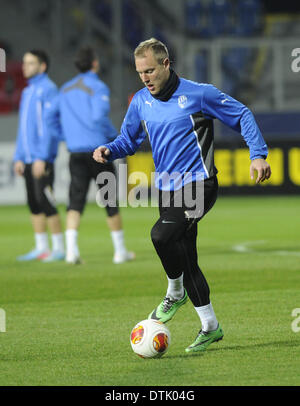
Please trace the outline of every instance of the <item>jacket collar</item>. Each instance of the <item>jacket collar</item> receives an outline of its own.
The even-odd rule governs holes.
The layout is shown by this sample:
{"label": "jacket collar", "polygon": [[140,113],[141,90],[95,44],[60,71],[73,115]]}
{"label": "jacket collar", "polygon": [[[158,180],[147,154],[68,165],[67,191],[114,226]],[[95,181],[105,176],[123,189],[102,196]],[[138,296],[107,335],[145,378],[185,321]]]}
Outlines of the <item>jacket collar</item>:
{"label": "jacket collar", "polygon": [[170,74],[169,78],[164,87],[157,95],[152,95],[154,98],[164,102],[169,100],[177,89],[179,84],[179,78],[178,76],[173,69],[170,69]]}
{"label": "jacket collar", "polygon": [[96,73],[91,70],[88,71],[80,74],[80,75],[89,76],[97,78],[99,77],[98,74],[99,73]]}
{"label": "jacket collar", "polygon": [[47,73],[41,73],[43,74],[38,74],[34,76],[29,79],[28,78],[28,82],[31,86],[31,84],[34,84],[38,82],[43,79],[43,78],[48,77]]}

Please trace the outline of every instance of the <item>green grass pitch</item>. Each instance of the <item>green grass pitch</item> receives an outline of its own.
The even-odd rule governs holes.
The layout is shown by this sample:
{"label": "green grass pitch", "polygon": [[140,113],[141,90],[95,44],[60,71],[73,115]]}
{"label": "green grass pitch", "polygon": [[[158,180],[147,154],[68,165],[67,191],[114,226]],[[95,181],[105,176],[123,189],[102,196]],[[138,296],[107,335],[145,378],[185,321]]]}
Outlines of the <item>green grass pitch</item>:
{"label": "green grass pitch", "polygon": [[[18,263],[14,258],[32,248],[33,240],[27,207],[0,207],[0,244],[1,248],[0,271],[0,307],[6,311],[6,332],[0,332],[0,386],[23,386],[43,385],[56,386],[236,386],[300,385],[300,333],[292,330],[292,310],[300,307],[300,197],[220,197],[214,207],[198,226],[199,263],[210,285],[212,303],[225,334],[223,341],[211,345],[206,353],[197,355],[186,354],[184,350],[194,339],[201,325],[190,301],[183,306],[168,325],[172,336],[172,343],[167,353],[160,359],[143,360],[133,353],[129,341],[130,331],[137,322],[147,317],[149,313],[162,299],[166,291],[166,278],[150,239],[150,231],[158,216],[157,208],[122,208],[122,213],[127,246],[138,255],[134,262],[118,265],[112,265],[112,244],[106,224],[105,211],[92,204],[86,207],[80,230],[79,241],[84,264],[76,267],[65,263],[43,264],[38,262]],[[65,221],[65,209],[60,206],[60,213]]]}

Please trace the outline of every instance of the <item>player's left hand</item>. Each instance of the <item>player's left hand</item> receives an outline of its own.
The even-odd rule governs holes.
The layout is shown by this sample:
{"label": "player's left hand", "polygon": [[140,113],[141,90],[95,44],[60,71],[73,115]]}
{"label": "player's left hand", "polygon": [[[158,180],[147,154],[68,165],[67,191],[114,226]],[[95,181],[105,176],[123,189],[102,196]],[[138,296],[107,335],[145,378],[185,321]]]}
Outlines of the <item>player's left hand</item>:
{"label": "player's left hand", "polygon": [[256,183],[257,184],[264,181],[265,180],[270,178],[271,174],[271,169],[269,164],[264,160],[266,159],[259,158],[258,159],[254,159],[251,163],[250,168],[250,175],[251,179],[254,179],[254,174],[255,170],[257,172]]}
{"label": "player's left hand", "polygon": [[46,163],[45,161],[40,160],[36,160],[32,165],[32,173],[33,177],[37,178],[38,179],[45,175]]}

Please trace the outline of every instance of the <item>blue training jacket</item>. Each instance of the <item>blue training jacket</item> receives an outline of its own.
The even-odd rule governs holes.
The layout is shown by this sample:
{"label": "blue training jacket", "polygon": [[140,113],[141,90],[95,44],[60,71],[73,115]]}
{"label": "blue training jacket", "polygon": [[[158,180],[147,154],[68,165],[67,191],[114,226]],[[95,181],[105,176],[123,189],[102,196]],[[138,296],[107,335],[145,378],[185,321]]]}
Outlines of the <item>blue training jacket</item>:
{"label": "blue training jacket", "polygon": [[91,71],[79,74],[64,84],[60,90],[59,95],[55,100],[52,109],[48,112],[47,121],[50,126],[58,118],[62,128],[62,137],[65,141],[70,152],[91,152],[101,144],[115,139],[118,134],[117,130],[113,126],[109,117],[110,107],[110,93],[106,84],[100,80],[97,74]]}
{"label": "blue training jacket", "polygon": [[[147,135],[150,141],[156,172],[155,185],[160,189],[167,190],[177,189],[190,181],[210,178],[216,174],[217,170],[214,165],[213,124],[213,119],[217,118],[231,128],[241,133],[250,150],[250,159],[261,158],[266,158],[268,151],[266,144],[251,112],[246,106],[209,84],[202,84],[180,78],[179,86],[168,101],[161,101],[153,97],[147,88],[140,89],[133,98],[123,122],[120,135],[112,142],[105,145],[111,152],[108,160],[112,160],[134,154]],[[165,173],[170,174],[181,174],[182,183],[164,187],[161,183]]]}
{"label": "blue training jacket", "polygon": [[54,124],[50,126],[46,125],[45,117],[47,110],[51,108],[52,101],[58,93],[58,89],[52,80],[50,80],[47,74],[43,73],[35,76],[28,80],[28,86],[23,90],[20,103],[19,116],[19,124],[15,152],[14,157],[14,161],[20,160],[27,164],[32,163],[38,159],[53,163],[57,155],[59,128]]}

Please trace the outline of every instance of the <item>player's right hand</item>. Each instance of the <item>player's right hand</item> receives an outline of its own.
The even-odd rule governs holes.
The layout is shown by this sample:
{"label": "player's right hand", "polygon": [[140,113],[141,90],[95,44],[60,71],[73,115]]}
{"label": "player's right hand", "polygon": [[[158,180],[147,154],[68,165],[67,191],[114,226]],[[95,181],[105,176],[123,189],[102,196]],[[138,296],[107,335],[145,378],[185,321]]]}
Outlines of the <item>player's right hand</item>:
{"label": "player's right hand", "polygon": [[108,148],[104,146],[101,146],[94,150],[93,156],[94,160],[102,164],[107,162],[107,158],[110,154],[110,150]]}
{"label": "player's right hand", "polygon": [[25,165],[23,161],[16,161],[14,165],[14,171],[18,176],[22,176],[24,172],[25,168]]}
{"label": "player's right hand", "polygon": [[264,181],[265,180],[269,179],[271,175],[271,170],[270,165],[265,161],[267,160],[258,158],[251,161],[250,170],[250,175],[251,179],[254,179],[255,175],[255,170],[257,173],[256,184],[257,184]]}

